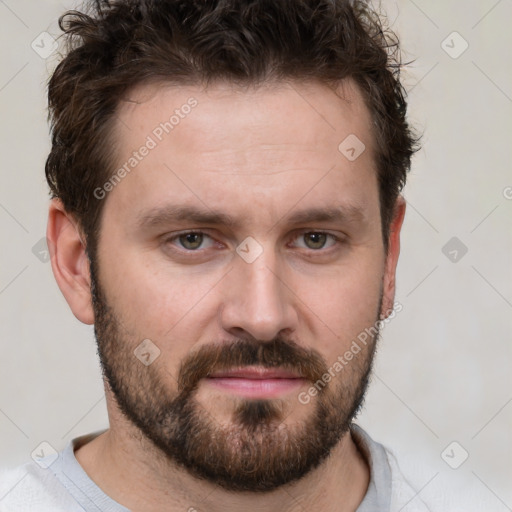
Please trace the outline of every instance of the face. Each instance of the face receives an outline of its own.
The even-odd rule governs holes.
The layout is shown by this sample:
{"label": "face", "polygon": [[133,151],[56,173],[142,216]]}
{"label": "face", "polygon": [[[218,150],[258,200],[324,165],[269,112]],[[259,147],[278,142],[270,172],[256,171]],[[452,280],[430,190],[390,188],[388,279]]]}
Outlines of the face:
{"label": "face", "polygon": [[[267,491],[301,477],[321,463],[346,432],[363,399],[377,337],[351,347],[360,334],[377,323],[387,287],[370,116],[357,89],[347,82],[338,96],[320,84],[273,85],[245,91],[222,83],[205,89],[152,86],[139,87],[121,105],[115,135],[116,169],[126,169],[96,194],[105,201],[96,260],[91,267],[96,336],[106,380],[121,411],[158,450],[193,474],[231,490]],[[364,143],[366,149],[354,160],[337,148],[351,134]]]}

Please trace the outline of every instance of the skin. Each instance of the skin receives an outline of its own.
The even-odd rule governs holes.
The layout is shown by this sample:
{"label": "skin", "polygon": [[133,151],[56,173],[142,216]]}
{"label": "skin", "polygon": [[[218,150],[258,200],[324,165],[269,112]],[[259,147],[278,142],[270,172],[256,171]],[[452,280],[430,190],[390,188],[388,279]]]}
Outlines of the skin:
{"label": "skin", "polygon": [[[357,87],[347,80],[340,89],[341,99],[325,86],[316,83],[270,84],[253,90],[220,83],[207,88],[145,85],[132,90],[129,101],[120,103],[115,135],[116,161],[120,167],[163,120],[193,96],[199,104],[105,197],[98,249],[100,282],[135,343],[126,348],[132,351],[145,338],[153,339],[161,350],[159,365],[164,365],[170,378],[166,384],[174,390],[180,361],[194,349],[217,340],[233,340],[247,333],[258,340],[270,340],[282,333],[294,337],[302,346],[315,348],[331,366],[364,328],[374,325],[381,291],[383,316],[390,310],[394,301],[396,268],[400,247],[399,236],[405,212],[405,199],[398,197],[387,254],[384,250],[370,114]],[[297,482],[267,493],[230,493],[208,482],[200,481],[169,462],[121,413],[110,390],[106,387],[110,429],[75,452],[78,461],[93,480],[111,497],[131,510],[189,510],[296,510],[298,502],[303,510],[354,511],[366,493],[370,470],[347,433],[324,463]],[[52,253],[52,268],[59,286],[75,316],[83,323],[93,324],[89,266],[78,224],[56,198],[50,205],[47,236]],[[228,213],[238,221],[238,226],[196,224],[184,221],[160,223],[150,228],[137,228],[137,220],[151,209],[179,203]],[[233,397],[225,390],[202,382],[196,400],[220,423],[230,422]],[[310,222],[291,225],[287,216],[302,209],[355,205],[361,214],[351,220]],[[297,394],[312,385],[308,383],[282,397],[289,413],[284,421],[289,425],[305,420],[311,409],[297,401]],[[190,229],[207,234],[199,251],[194,252],[167,238]],[[339,143],[354,133],[367,148],[353,163],[337,150]],[[234,251],[247,236],[253,237],[264,251],[253,263],[247,263]],[[322,249],[307,248],[304,232],[328,232],[344,240],[341,244],[328,237]]]}

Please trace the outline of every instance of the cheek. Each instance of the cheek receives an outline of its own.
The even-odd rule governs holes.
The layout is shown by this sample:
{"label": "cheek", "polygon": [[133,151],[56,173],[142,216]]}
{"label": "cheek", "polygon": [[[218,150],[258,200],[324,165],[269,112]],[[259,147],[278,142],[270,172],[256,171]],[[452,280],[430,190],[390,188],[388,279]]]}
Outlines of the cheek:
{"label": "cheek", "polygon": [[299,299],[300,315],[304,318],[308,318],[313,332],[315,348],[321,352],[328,361],[332,361],[346,350],[361,332],[375,324],[378,319],[383,273],[381,265],[378,260],[360,258],[356,264],[352,264],[325,275],[317,274],[314,279],[302,277],[297,278],[298,287],[294,288]]}
{"label": "cheek", "polygon": [[185,336],[191,340],[197,340],[197,331],[202,328],[203,315],[214,294],[215,288],[227,270],[215,269],[201,272],[191,271],[192,267],[180,268],[170,265],[155,264],[148,255],[141,254],[128,257],[118,258],[119,254],[112,250],[102,264],[102,284],[110,304],[114,305],[116,311],[130,331],[137,333],[139,337],[157,340],[162,344],[169,339]]}

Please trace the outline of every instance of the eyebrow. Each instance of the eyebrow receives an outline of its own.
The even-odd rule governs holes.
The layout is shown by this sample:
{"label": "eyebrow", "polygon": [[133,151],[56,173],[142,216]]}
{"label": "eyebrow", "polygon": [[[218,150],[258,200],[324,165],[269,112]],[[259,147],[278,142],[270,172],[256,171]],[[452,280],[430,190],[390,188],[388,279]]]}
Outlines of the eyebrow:
{"label": "eyebrow", "polygon": [[[204,225],[223,225],[234,229],[240,226],[241,222],[234,217],[224,212],[187,205],[172,205],[151,209],[138,215],[136,222],[136,228],[143,230],[184,221]],[[351,223],[364,221],[366,216],[362,207],[350,204],[328,207],[319,207],[295,211],[288,216],[282,216],[274,225],[285,222],[291,225],[320,222],[334,222]]]}

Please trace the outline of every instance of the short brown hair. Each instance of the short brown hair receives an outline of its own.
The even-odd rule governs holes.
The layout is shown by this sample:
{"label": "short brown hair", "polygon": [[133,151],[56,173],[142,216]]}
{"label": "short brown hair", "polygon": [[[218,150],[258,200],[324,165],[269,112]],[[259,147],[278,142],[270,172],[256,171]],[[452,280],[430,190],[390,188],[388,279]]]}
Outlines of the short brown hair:
{"label": "short brown hair", "polygon": [[398,37],[389,30],[384,30],[382,19],[363,1],[333,0],[160,0],[98,0],[86,3],[83,12],[69,11],[58,22],[68,43],[68,53],[58,65],[49,82],[48,99],[52,133],[52,146],[45,169],[52,196],[60,198],[66,210],[75,217],[86,237],[89,258],[95,253],[103,202],[92,193],[113,173],[111,134],[119,101],[136,85],[158,79],[177,84],[204,84],[219,80],[244,85],[284,80],[316,80],[334,88],[347,78],[354,80],[362,92],[373,119],[383,237],[386,250],[394,204],[403,186],[418,139],[414,137],[406,120],[405,91],[399,80],[401,65]]}

